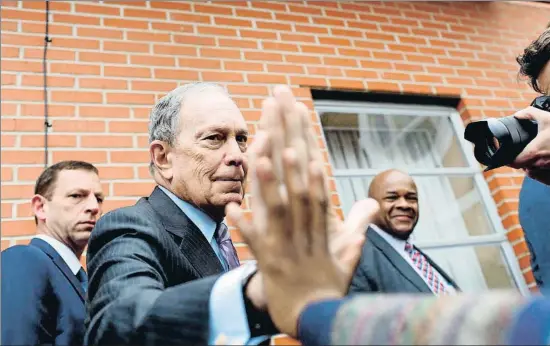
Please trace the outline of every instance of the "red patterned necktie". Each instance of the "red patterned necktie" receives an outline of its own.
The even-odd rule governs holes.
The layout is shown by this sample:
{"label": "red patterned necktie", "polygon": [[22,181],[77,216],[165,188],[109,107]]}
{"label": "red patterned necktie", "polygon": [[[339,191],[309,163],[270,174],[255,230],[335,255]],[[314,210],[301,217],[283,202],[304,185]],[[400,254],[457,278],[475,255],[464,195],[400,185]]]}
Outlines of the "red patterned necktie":
{"label": "red patterned necktie", "polygon": [[229,270],[239,267],[240,263],[235,249],[231,240],[229,232],[227,227],[224,223],[220,223],[217,228],[215,234],[215,238],[221,252],[229,267]]}
{"label": "red patterned necktie", "polygon": [[442,281],[439,274],[430,264],[427,260],[424,255],[417,250],[407,241],[405,245],[405,250],[410,256],[413,263],[419,270],[423,275],[427,282],[429,286],[435,294],[446,294],[445,284]]}

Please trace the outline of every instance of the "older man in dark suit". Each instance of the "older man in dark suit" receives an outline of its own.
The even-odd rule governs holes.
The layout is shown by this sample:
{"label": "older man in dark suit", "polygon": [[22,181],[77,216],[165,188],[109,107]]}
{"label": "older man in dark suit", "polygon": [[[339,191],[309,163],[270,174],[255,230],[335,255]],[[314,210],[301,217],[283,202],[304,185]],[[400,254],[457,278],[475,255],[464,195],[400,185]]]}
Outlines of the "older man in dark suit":
{"label": "older man in dark suit", "polygon": [[61,345],[81,345],[84,337],[85,299],[87,284],[87,277],[80,260],[96,221],[101,213],[103,195],[97,168],[90,163],[79,161],[63,161],[46,168],[37,180],[31,203],[37,225],[37,234],[28,245],[17,245],[4,250],[1,255],[1,310],[2,316],[1,335],[2,345],[34,345],[38,344]]}
{"label": "older man in dark suit", "polygon": [[255,268],[251,266],[241,266],[224,220],[226,206],[230,201],[240,204],[243,200],[248,167],[246,155],[248,136],[247,124],[238,108],[222,87],[207,83],[193,83],[176,88],[161,99],[151,111],[149,131],[150,141],[150,170],[157,185],[150,196],[139,200],[135,205],[110,212],[100,219],[90,240],[87,258],[90,281],[86,343],[91,345],[114,344],[166,344],[213,343],[221,332],[238,339],[240,343],[263,342],[275,331],[266,312],[262,311]]}
{"label": "older man in dark suit", "polygon": [[428,256],[410,242],[409,238],[413,231],[419,217],[417,188],[412,178],[407,174],[397,170],[390,170],[379,173],[372,181],[369,190],[369,196],[380,203],[380,209],[375,220],[366,232],[367,240],[364,245],[363,252],[351,285],[350,292],[416,293],[449,294],[455,293],[458,288],[457,284]]}

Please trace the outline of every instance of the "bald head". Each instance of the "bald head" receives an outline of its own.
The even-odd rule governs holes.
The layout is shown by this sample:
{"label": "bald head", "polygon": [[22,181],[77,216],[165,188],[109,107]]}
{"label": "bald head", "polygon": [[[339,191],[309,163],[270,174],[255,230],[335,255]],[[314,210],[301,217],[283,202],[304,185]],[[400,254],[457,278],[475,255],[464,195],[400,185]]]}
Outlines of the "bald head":
{"label": "bald head", "polygon": [[414,228],[418,220],[418,203],[417,188],[415,183],[411,176],[404,172],[394,169],[390,169],[382,172],[375,176],[370,185],[368,195],[380,203],[380,210],[374,223],[392,236],[402,239],[408,239]]}
{"label": "bald head", "polygon": [[395,169],[391,169],[382,172],[376,175],[373,179],[369,187],[368,197],[378,200],[385,192],[385,188],[388,182],[391,184],[395,181],[400,181],[405,182],[413,186],[416,191],[416,186],[413,179],[406,173],[402,171]]}

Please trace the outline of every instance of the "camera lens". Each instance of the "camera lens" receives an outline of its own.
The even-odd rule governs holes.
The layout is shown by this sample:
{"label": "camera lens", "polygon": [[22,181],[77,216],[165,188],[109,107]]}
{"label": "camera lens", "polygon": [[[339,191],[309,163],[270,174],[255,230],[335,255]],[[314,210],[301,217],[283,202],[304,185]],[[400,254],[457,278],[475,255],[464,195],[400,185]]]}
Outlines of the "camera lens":
{"label": "camera lens", "polygon": [[486,171],[506,165],[512,162],[514,159],[537,134],[537,125],[534,121],[522,119],[518,119],[512,116],[496,119],[491,118],[486,120],[471,123],[467,125],[465,132],[464,138],[475,144],[474,155],[477,161],[487,166]]}

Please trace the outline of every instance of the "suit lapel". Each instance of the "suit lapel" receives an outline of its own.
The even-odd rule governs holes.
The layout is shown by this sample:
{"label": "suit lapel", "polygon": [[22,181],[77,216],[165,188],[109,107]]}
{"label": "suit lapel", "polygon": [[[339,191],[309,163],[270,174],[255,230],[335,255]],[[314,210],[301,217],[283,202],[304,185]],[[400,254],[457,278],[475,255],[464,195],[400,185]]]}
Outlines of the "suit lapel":
{"label": "suit lapel", "polygon": [[367,231],[367,237],[370,242],[384,253],[389,260],[400,273],[416,287],[422,292],[427,292],[432,293],[432,292],[425,282],[404,258],[385,240],[373,229],[369,227]]}
{"label": "suit lapel", "polygon": [[55,249],[46,242],[41,239],[35,238],[31,240],[30,245],[36,247],[40,249],[44,252],[51,258],[53,262],[59,269],[68,280],[77,292],[82,301],[85,301],[85,294],[81,284],[78,280],[75,274],[73,274],[69,267],[63,259]]}
{"label": "suit lapel", "polygon": [[212,248],[210,244],[199,229],[185,214],[160,188],[156,187],[148,199],[149,202],[160,218],[166,230],[181,239],[180,248],[184,256],[188,258],[191,264],[202,277],[218,274],[224,271],[219,259]]}
{"label": "suit lapel", "polygon": [[457,290],[460,290],[458,286],[448,274],[440,267],[426,254],[418,248],[415,245],[416,250],[420,252],[426,259],[435,270],[451,285]]}

